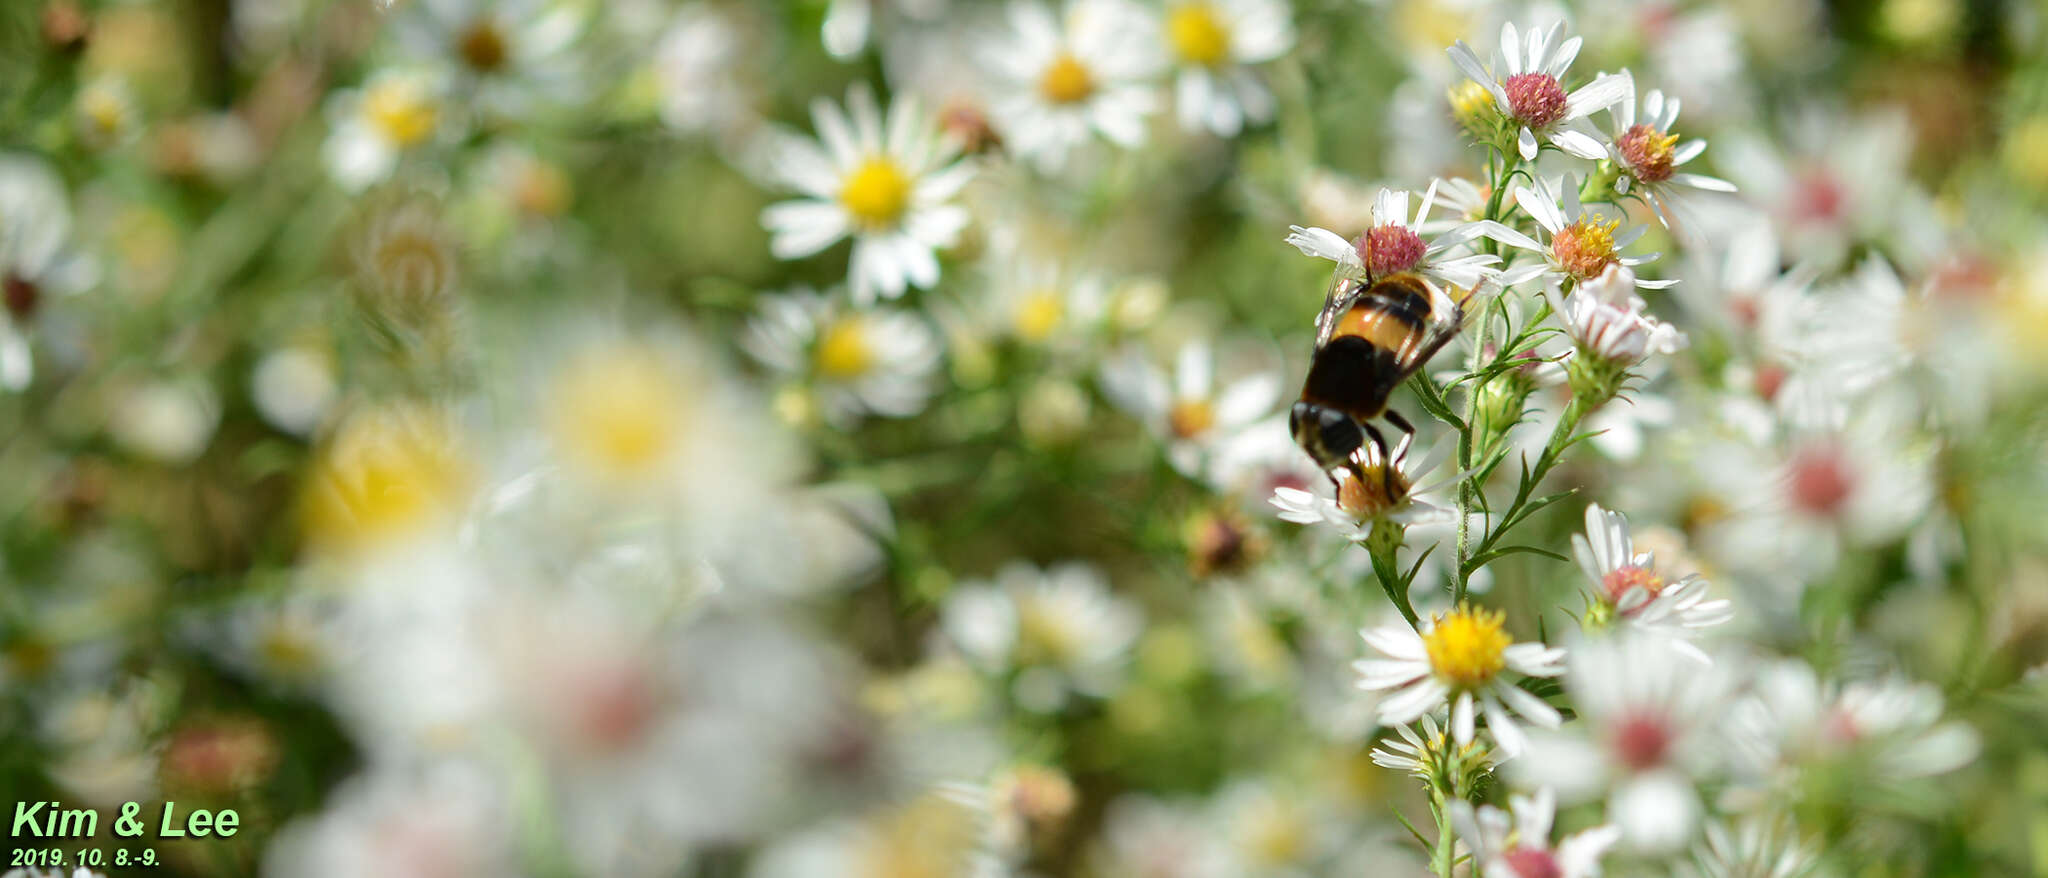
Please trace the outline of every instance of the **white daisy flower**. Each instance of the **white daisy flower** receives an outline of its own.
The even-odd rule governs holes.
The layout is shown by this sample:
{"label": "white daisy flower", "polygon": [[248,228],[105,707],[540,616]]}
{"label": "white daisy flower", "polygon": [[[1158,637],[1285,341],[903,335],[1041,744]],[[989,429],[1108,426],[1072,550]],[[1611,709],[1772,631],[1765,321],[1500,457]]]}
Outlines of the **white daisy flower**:
{"label": "white daisy flower", "polygon": [[1059,709],[1071,694],[1106,695],[1120,682],[1123,664],[1143,625],[1137,607],[1113,594],[1101,572],[1089,565],[1072,561],[1042,570],[1021,560],[1003,567],[992,582],[969,582],[951,592],[941,613],[940,628],[969,661],[986,673],[1001,675],[1016,671],[1012,691],[1019,704],[1042,713]]}
{"label": "white daisy flower", "polygon": [[1847,683],[1824,680],[1804,661],[1788,658],[1761,669],[1749,695],[1729,712],[1730,736],[1739,767],[1761,788],[1750,791],[1770,796],[1794,782],[1799,767],[1848,759],[1869,783],[1882,786],[1951,772],[1975,760],[1981,746],[1977,733],[1963,721],[1943,721],[1943,699],[1937,687],[1896,677]]}
{"label": "white daisy flower", "polygon": [[1383,738],[1370,752],[1370,759],[1379,766],[1403,772],[1425,781],[1452,780],[1454,789],[1469,789],[1471,781],[1491,770],[1494,765],[1493,753],[1481,742],[1453,746],[1447,730],[1431,712],[1420,719],[1421,734],[1417,734],[1413,724],[1395,726],[1399,740]]}
{"label": "white daisy flower", "polygon": [[1560,81],[1581,48],[1582,39],[1577,36],[1558,42],[1564,25],[1559,21],[1546,32],[1531,27],[1524,36],[1511,21],[1502,26],[1499,60],[1489,69],[1461,39],[1447,51],[1458,68],[1490,93],[1498,110],[1519,125],[1518,148],[1523,160],[1535,160],[1541,140],[1582,159],[1601,159],[1607,154],[1597,140],[1566,125],[1584,118],[1625,98],[1634,89],[1628,73],[1598,75],[1591,83],[1567,93]]}
{"label": "white daisy flower", "polygon": [[844,301],[842,295],[800,290],[761,297],[755,317],[750,320],[739,343],[748,353],[783,376],[802,383],[814,393],[826,419],[837,426],[850,426],[865,414],[904,418],[922,411],[931,391],[931,378],[940,361],[941,343],[935,331],[917,314],[884,307],[859,308]]}
{"label": "white daisy flower", "polygon": [[660,117],[669,128],[687,134],[712,133],[727,136],[744,130],[756,122],[759,95],[750,75],[751,51],[759,42],[746,20],[723,7],[706,3],[691,3],[679,9],[654,48],[650,66],[660,92]]}
{"label": "white daisy flower", "polygon": [[1151,79],[1161,62],[1144,14],[1122,0],[1070,0],[1059,13],[1038,0],[1014,0],[1008,8],[1009,31],[990,39],[985,50],[994,75],[1008,94],[994,99],[995,120],[1008,147],[1017,155],[1033,160],[1042,171],[1054,171],[1064,164],[1069,152],[1089,140],[1091,131],[1125,149],[1137,147],[1145,137],[1145,119],[1158,105]]}
{"label": "white daisy flower", "polygon": [[1597,601],[1624,626],[1669,641],[1672,647],[1706,664],[1712,664],[1706,653],[1690,642],[1701,630],[1725,623],[1734,615],[1729,599],[1708,600],[1708,582],[1694,573],[1670,582],[1659,573],[1653,553],[1636,553],[1625,516],[1590,503],[1585,514],[1586,534],[1572,536],[1573,552],[1583,572],[1597,588]]}
{"label": "white daisy flower", "polygon": [[1705,841],[1694,849],[1691,862],[1682,864],[1678,874],[1684,878],[1800,878],[1811,873],[1817,863],[1817,850],[1803,841],[1789,820],[1762,816],[1748,818],[1733,826],[1718,821],[1706,824]]}
{"label": "white daisy flower", "polygon": [[[1537,222],[1544,239],[1540,241],[1495,221],[1479,221],[1480,233],[1507,245],[1542,255],[1543,262],[1509,268],[1499,273],[1502,287],[1513,286],[1535,278],[1549,276],[1569,278],[1579,282],[1594,280],[1615,264],[1632,268],[1654,260],[1661,254],[1653,253],[1641,256],[1622,256],[1619,252],[1635,242],[1648,230],[1644,225],[1621,230],[1622,219],[1606,219],[1600,213],[1586,209],[1579,198],[1577,178],[1569,174],[1556,183],[1537,176],[1529,187],[1517,186],[1513,192],[1517,204]],[[1675,285],[1677,280],[1637,280],[1635,286],[1647,289],[1664,289]]]}
{"label": "white daisy flower", "polygon": [[1005,230],[991,236],[990,256],[984,263],[989,290],[981,302],[981,317],[990,332],[1030,345],[1057,348],[1072,347],[1103,322],[1109,303],[1109,289],[1101,274],[1064,260],[1049,248],[1026,246],[1014,230]]}
{"label": "white daisy flower", "polygon": [[19,391],[33,380],[34,360],[29,344],[32,321],[47,304],[46,293],[74,294],[97,283],[96,265],[73,252],[71,240],[71,206],[63,181],[47,163],[38,157],[15,153],[0,153],[0,296],[4,296],[4,305],[0,305],[0,389]]}
{"label": "white daisy flower", "polygon": [[1099,373],[1104,392],[1114,404],[1143,421],[1154,434],[1166,440],[1168,459],[1177,471],[1193,479],[1214,475],[1210,466],[1230,437],[1264,417],[1279,399],[1280,377],[1275,371],[1262,371],[1246,375],[1219,390],[1216,386],[1214,357],[1208,342],[1197,340],[1185,343],[1178,352],[1174,373],[1170,377],[1141,353],[1130,349],[1106,362]]}
{"label": "white daisy flower", "polygon": [[580,88],[574,45],[586,30],[588,16],[581,5],[550,0],[412,0],[396,9],[393,25],[398,43],[414,58],[446,69],[476,110],[492,116],[516,120],[531,115],[539,105],[573,100]]}
{"label": "white daisy flower", "polygon": [[772,161],[778,176],[807,197],[768,206],[761,219],[772,234],[771,251],[785,261],[810,256],[846,237],[853,239],[848,282],[855,302],[868,305],[878,296],[897,299],[909,285],[928,290],[941,276],[934,250],[951,246],[970,218],[965,208],[952,202],[975,171],[941,135],[936,123],[910,99],[898,99],[888,110],[886,126],[870,89],[859,85],[849,91],[846,112],[822,97],[812,103],[812,117],[823,147],[800,138],[783,138]]}
{"label": "white daisy flower", "polygon": [[1617,192],[1637,194],[1651,202],[1667,229],[1690,229],[1696,224],[1680,222],[1680,188],[1731,193],[1737,190],[1733,184],[1719,178],[1678,171],[1706,150],[1706,140],[1694,139],[1680,143],[1678,135],[1672,132],[1680,109],[1680,100],[1653,89],[1645,95],[1639,118],[1632,86],[1629,95],[1609,108],[1613,129],[1608,152],[1624,173],[1616,182]]}
{"label": "white daisy flower", "polygon": [[1556,312],[1576,346],[1576,354],[1603,363],[1625,366],[1638,364],[1650,355],[1674,353],[1685,345],[1687,338],[1675,328],[1646,313],[1647,304],[1636,292],[1639,283],[1630,267],[1612,263],[1599,276],[1577,284],[1571,293],[1560,300],[1554,287],[1549,290]]}
{"label": "white daisy flower", "polygon": [[1385,726],[1405,725],[1449,702],[1453,737],[1461,746],[1473,742],[1476,714],[1484,712],[1490,733],[1504,756],[1512,758],[1523,750],[1527,738],[1513,719],[1515,713],[1544,728],[1558,727],[1561,715],[1543,700],[1513,684],[1505,672],[1544,677],[1561,675],[1565,650],[1533,642],[1516,644],[1504,629],[1505,614],[1467,605],[1436,616],[1419,632],[1399,622],[1360,631],[1367,643],[1388,658],[1360,660],[1353,665],[1360,675],[1359,689],[1390,692],[1380,704],[1379,720]]}
{"label": "white daisy flower", "polygon": [[[1377,445],[1361,446],[1366,483],[1362,484],[1347,470],[1339,470],[1335,477],[1340,480],[1334,496],[1324,496],[1319,487],[1312,489],[1281,485],[1274,487],[1268,502],[1278,510],[1280,519],[1304,525],[1328,525],[1351,542],[1363,541],[1370,536],[1375,521],[1382,518],[1403,526],[1455,521],[1455,512],[1440,495],[1457,482],[1457,478],[1446,476],[1422,484],[1417,482],[1438,469],[1450,456],[1451,442],[1435,445],[1417,466],[1408,467],[1404,453],[1391,461],[1381,458]],[[1301,457],[1298,447],[1293,450],[1296,457]]]}
{"label": "white daisy flower", "polygon": [[450,128],[446,77],[426,70],[390,69],[374,74],[361,88],[337,91],[326,103],[332,129],[323,150],[328,169],[338,184],[354,192],[390,177],[404,154],[445,136]]}
{"label": "white daisy flower", "polygon": [[1273,96],[1250,67],[1283,56],[1295,43],[1288,5],[1278,0],[1171,0],[1165,10],[1160,32],[1176,66],[1175,95],[1177,115],[1184,130],[1205,130],[1224,138],[1235,137],[1247,123],[1259,124],[1271,119],[1275,108]]}
{"label": "white daisy flower", "polygon": [[1425,242],[1422,231],[1430,227],[1428,216],[1434,205],[1439,183],[1433,181],[1412,217],[1408,214],[1409,192],[1382,188],[1373,201],[1371,228],[1353,241],[1326,229],[1292,226],[1286,241],[1306,255],[1335,261],[1338,273],[1356,279],[1373,279],[1404,271],[1415,271],[1438,283],[1460,291],[1471,291],[1496,274],[1489,266],[1499,261],[1498,257],[1481,254],[1450,256],[1449,252],[1480,236],[1488,228],[1478,223],[1460,223],[1434,230],[1433,238]]}
{"label": "white daisy flower", "polygon": [[1593,878],[1600,874],[1599,860],[1621,835],[1614,825],[1602,825],[1568,836],[1552,848],[1550,841],[1556,801],[1551,791],[1545,788],[1532,797],[1517,795],[1510,798],[1510,812],[1488,805],[1476,809],[1462,799],[1449,805],[1452,823],[1469,848],[1483,878]]}
{"label": "white daisy flower", "polygon": [[1692,779],[1715,767],[1720,740],[1717,724],[1732,686],[1726,673],[1682,660],[1657,639],[1625,635],[1594,640],[1574,647],[1565,681],[1579,715],[1560,731],[1532,733],[1528,758],[1514,761],[1508,768],[1521,784],[1555,789],[1566,802],[1582,802],[1605,796],[1609,818],[1616,821],[1627,844],[1636,851],[1673,852],[1692,838],[1705,809]]}

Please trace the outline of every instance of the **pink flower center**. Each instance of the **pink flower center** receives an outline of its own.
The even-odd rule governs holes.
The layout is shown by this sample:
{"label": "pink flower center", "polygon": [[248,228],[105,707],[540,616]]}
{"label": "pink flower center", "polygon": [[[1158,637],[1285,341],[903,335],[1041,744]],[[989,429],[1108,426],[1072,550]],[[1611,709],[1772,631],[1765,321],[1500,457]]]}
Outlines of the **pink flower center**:
{"label": "pink flower center", "polygon": [[1617,602],[1632,589],[1640,587],[1648,591],[1653,598],[1666,586],[1664,580],[1648,568],[1632,565],[1624,565],[1608,573],[1603,577],[1602,584],[1606,590],[1610,601]]}
{"label": "pink flower center", "polygon": [[1667,180],[1673,175],[1676,135],[1668,135],[1647,124],[1635,124],[1615,142],[1623,158],[1638,179],[1653,183]]}
{"label": "pink flower center", "polygon": [[1567,100],[1566,92],[1555,77],[1541,73],[1524,73],[1512,76],[1503,82],[1503,89],[1508,99],[1512,116],[1531,128],[1543,128],[1560,120],[1565,115]]}
{"label": "pink flower center", "polygon": [[1838,449],[1831,447],[1818,447],[1802,450],[1795,455],[1790,466],[1790,499],[1797,508],[1818,516],[1833,516],[1838,514],[1855,487],[1854,474]]}
{"label": "pink flower center", "polygon": [[1554,856],[1546,850],[1516,846],[1504,853],[1503,858],[1508,866],[1521,878],[1563,878],[1563,869]]}
{"label": "pink flower center", "polygon": [[1370,275],[1375,278],[1412,269],[1422,261],[1427,247],[1418,234],[1406,227],[1395,223],[1386,223],[1373,228],[1358,240],[1357,250]]}
{"label": "pink flower center", "polygon": [[1613,730],[1612,745],[1616,755],[1623,765],[1634,771],[1642,771],[1662,765],[1672,742],[1672,736],[1666,723],[1660,718],[1649,716],[1631,716],[1618,724]]}
{"label": "pink flower center", "polygon": [[1781,389],[1787,377],[1787,371],[1782,367],[1774,364],[1764,363],[1756,367],[1754,377],[1755,389],[1760,398],[1767,402],[1773,401]]}
{"label": "pink flower center", "polygon": [[1847,199],[1845,188],[1837,179],[1823,171],[1810,170],[1797,178],[1792,196],[1792,208],[1796,218],[1819,222],[1833,222],[1840,219]]}

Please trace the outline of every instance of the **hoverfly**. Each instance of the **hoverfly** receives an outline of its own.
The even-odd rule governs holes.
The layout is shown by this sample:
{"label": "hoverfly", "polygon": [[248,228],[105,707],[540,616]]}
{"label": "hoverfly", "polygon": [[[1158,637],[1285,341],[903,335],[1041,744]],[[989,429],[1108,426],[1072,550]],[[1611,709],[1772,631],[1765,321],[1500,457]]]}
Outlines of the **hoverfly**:
{"label": "hoverfly", "polygon": [[[1414,437],[1414,426],[1387,405],[1394,390],[1459,333],[1464,315],[1462,306],[1429,280],[1414,272],[1395,272],[1376,279],[1359,280],[1339,275],[1332,283],[1317,321],[1317,341],[1299,399],[1292,407],[1289,428],[1295,440],[1340,489],[1338,470],[1348,470],[1364,486],[1367,476],[1361,453],[1368,438],[1379,454],[1381,485],[1391,493],[1394,462],[1406,453]],[[1390,455],[1384,435],[1369,421],[1382,417],[1404,435]]]}

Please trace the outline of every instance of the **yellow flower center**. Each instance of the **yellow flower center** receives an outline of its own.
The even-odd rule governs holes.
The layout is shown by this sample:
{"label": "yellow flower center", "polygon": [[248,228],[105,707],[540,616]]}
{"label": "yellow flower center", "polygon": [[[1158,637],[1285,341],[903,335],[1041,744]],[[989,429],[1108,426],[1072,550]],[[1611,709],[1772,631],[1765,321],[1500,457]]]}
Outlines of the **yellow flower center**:
{"label": "yellow flower center", "polygon": [[1176,438],[1189,439],[1201,435],[1214,425],[1216,416],[1212,403],[1205,399],[1185,399],[1174,402],[1168,412],[1168,427]]}
{"label": "yellow flower center", "polygon": [[1557,264],[1581,280],[1591,280],[1598,277],[1608,266],[1618,262],[1613,236],[1620,223],[1618,219],[1603,223],[1593,216],[1584,216],[1556,234],[1552,244],[1552,254]]}
{"label": "yellow flower center", "polygon": [[1340,508],[1361,521],[1366,521],[1392,510],[1406,500],[1413,485],[1398,468],[1390,470],[1383,465],[1364,465],[1365,482],[1361,482],[1348,471],[1341,475],[1337,499]]}
{"label": "yellow flower center", "polygon": [[675,446],[687,423],[687,388],[654,352],[638,349],[593,352],[571,364],[555,386],[553,430],[557,442],[574,459],[606,475],[622,477],[644,474],[661,463]]}
{"label": "yellow flower center", "polygon": [[1169,41],[1176,54],[1186,62],[1206,66],[1214,66],[1228,59],[1231,36],[1226,24],[1214,8],[1207,3],[1187,3],[1175,7],[1168,15],[1167,30]]}
{"label": "yellow flower center", "polygon": [[1432,629],[1423,637],[1428,658],[1435,674],[1445,682],[1460,688],[1472,688],[1488,682],[1505,667],[1504,651],[1513,641],[1503,629],[1505,613],[1465,605],[1452,612],[1438,615]]}
{"label": "yellow flower center", "polygon": [[1094,93],[1096,85],[1092,73],[1082,62],[1071,54],[1063,52],[1047,65],[1041,74],[1039,82],[1039,91],[1046,100],[1055,104],[1071,104],[1081,102]]}
{"label": "yellow flower center", "polygon": [[440,115],[436,102],[413,83],[404,80],[390,79],[371,85],[363,99],[362,112],[369,123],[388,140],[401,147],[413,146],[427,139],[435,130]]}
{"label": "yellow flower center", "polygon": [[1052,606],[1032,596],[1018,600],[1018,629],[1017,654],[1022,664],[1065,666],[1079,659],[1083,650],[1079,632]]}
{"label": "yellow flower center", "polygon": [[1491,92],[1483,85],[1468,78],[1451,87],[1448,92],[1448,98],[1455,119],[1469,127],[1475,127],[1486,121],[1497,109]]}
{"label": "yellow flower center", "polygon": [[1040,290],[1023,297],[1016,307],[1013,319],[1017,335],[1029,341],[1040,342],[1050,337],[1065,315],[1065,302],[1057,290]]}
{"label": "yellow flower center", "polygon": [[849,317],[837,321],[826,328],[819,338],[814,353],[814,364],[819,374],[827,379],[846,380],[861,377],[875,366],[876,354],[869,340],[865,323],[859,317]]}
{"label": "yellow flower center", "polygon": [[860,841],[852,874],[861,878],[949,878],[971,871],[973,855],[981,838],[983,819],[975,809],[937,793],[925,793],[908,803],[873,820],[859,837]]}
{"label": "yellow flower center", "polygon": [[910,177],[893,161],[884,157],[869,158],[844,178],[839,200],[857,222],[870,229],[886,228],[895,225],[909,205],[913,187]]}
{"label": "yellow flower center", "polygon": [[364,414],[347,423],[318,460],[308,478],[304,512],[309,542],[324,549],[364,549],[415,532],[451,513],[461,501],[470,480],[452,429],[439,416],[426,412],[390,411]]}

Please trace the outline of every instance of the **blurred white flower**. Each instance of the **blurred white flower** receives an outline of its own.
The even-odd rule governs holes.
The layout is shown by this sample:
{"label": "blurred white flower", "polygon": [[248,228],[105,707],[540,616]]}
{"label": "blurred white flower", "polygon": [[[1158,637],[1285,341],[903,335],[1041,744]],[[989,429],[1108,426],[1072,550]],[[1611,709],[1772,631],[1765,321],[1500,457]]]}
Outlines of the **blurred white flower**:
{"label": "blurred white flower", "polygon": [[1009,149],[1049,173],[1063,167],[1070,152],[1088,141],[1092,132],[1125,149],[1138,147],[1145,138],[1145,118],[1158,107],[1152,78],[1163,63],[1152,25],[1140,10],[1125,0],[1068,0],[1056,11],[1041,0],[1013,0],[1008,7],[1009,31],[989,37],[984,51],[1001,91],[994,99],[994,121]]}
{"label": "blurred white flower", "polygon": [[770,248],[779,259],[807,258],[844,238],[853,238],[848,282],[856,303],[868,304],[878,296],[897,299],[907,287],[929,288],[939,280],[940,268],[933,251],[951,246],[970,219],[966,210],[953,201],[974,173],[974,165],[956,159],[957,148],[942,138],[935,121],[910,98],[898,98],[887,113],[886,123],[869,88],[857,86],[849,91],[846,111],[821,97],[810,107],[821,145],[795,137],[782,137],[772,160],[777,177],[806,197],[769,206],[761,219],[773,236]]}
{"label": "blurred white flower", "polygon": [[750,355],[813,393],[828,422],[846,428],[866,414],[905,418],[921,412],[931,391],[931,381],[942,351],[935,331],[917,314],[879,306],[863,308],[843,301],[843,294],[799,290],[760,297],[757,313],[749,322],[740,344]]}
{"label": "blurred white flower", "polygon": [[1533,642],[1516,644],[1504,628],[1505,614],[1467,605],[1429,619],[1418,632],[1402,621],[1360,631],[1367,644],[1386,658],[1356,661],[1360,689],[1388,693],[1379,708],[1382,725],[1406,725],[1448,703],[1451,707],[1451,728],[1454,740],[1462,746],[1474,741],[1476,716],[1483,712],[1491,735],[1505,758],[1521,754],[1527,739],[1510,714],[1518,714],[1541,727],[1554,728],[1562,721],[1557,710],[1508,679],[1504,671],[1538,678],[1563,674],[1565,650]]}
{"label": "blurred white flower", "polygon": [[512,816],[507,812],[508,792],[499,788],[475,765],[443,761],[416,770],[397,765],[375,767],[347,781],[327,797],[325,810],[287,825],[265,854],[264,874],[286,878],[339,878],[369,874],[453,878],[479,878],[517,874],[518,855]]}
{"label": "blurred white flower", "polygon": [[1219,390],[1216,386],[1216,362],[1208,342],[1197,340],[1184,343],[1178,352],[1172,377],[1137,350],[1126,350],[1107,361],[1099,371],[1103,391],[1112,402],[1146,424],[1154,434],[1167,442],[1168,459],[1177,471],[1191,478],[1203,478],[1218,452],[1235,433],[1258,422],[1279,399],[1280,378],[1276,372],[1261,371],[1245,375]]}
{"label": "blurred white flower", "polygon": [[4,295],[4,305],[0,305],[0,390],[20,390],[28,386],[34,374],[29,338],[37,312],[47,305],[45,295],[78,293],[98,282],[96,265],[73,252],[71,237],[71,206],[63,181],[41,157],[18,153],[0,153],[0,295]]}
{"label": "blurred white flower", "polygon": [[167,464],[187,464],[205,450],[219,422],[220,406],[217,397],[207,385],[188,381],[157,380],[139,384],[120,394],[109,414],[108,431],[119,444],[138,455]]}
{"label": "blurred white flower", "polygon": [[1774,663],[1760,670],[1749,696],[1736,705],[1729,716],[1738,764],[1753,779],[1767,783],[1784,779],[1782,772],[1829,760],[1850,759],[1872,784],[1889,784],[1951,772],[1977,758],[1979,737],[1967,723],[1943,720],[1944,701],[1937,687],[1896,677],[1847,683],[1823,680],[1807,663],[1791,658]]}
{"label": "blurred white flower", "polygon": [[1164,10],[1159,32],[1176,67],[1174,92],[1177,114],[1183,129],[1207,131],[1224,138],[1235,137],[1247,123],[1260,124],[1272,118],[1275,100],[1250,66],[1277,59],[1293,47],[1294,35],[1288,5],[1284,0],[1171,0]]}
{"label": "blurred white flower", "polygon": [[1796,825],[1786,818],[1760,815],[1747,817],[1732,825],[1720,821],[1708,822],[1704,842],[1695,848],[1689,862],[1681,863],[1677,874],[1689,878],[1797,878],[1810,874],[1818,863],[1818,849],[1801,840]]}
{"label": "blurred white flower", "polygon": [[1561,41],[1563,22],[1554,23],[1546,32],[1532,26],[1523,34],[1510,22],[1502,25],[1500,51],[1491,69],[1460,39],[1447,52],[1460,70],[1487,90],[1499,111],[1519,125],[1518,148],[1523,160],[1534,161],[1541,141],[1585,160],[1605,158],[1606,153],[1597,140],[1567,125],[1624,99],[1634,89],[1628,73],[1598,75],[1593,81],[1567,93],[1561,81],[1584,42],[1577,35]]}
{"label": "blurred white flower", "polygon": [[1012,689],[1021,705],[1044,713],[1061,708],[1070,693],[1105,695],[1120,681],[1124,659],[1143,623],[1136,607],[1112,594],[1099,571],[1083,563],[1064,563],[1042,570],[1021,560],[1005,566],[992,582],[978,581],[962,584],[948,597],[939,622],[942,630],[967,658],[987,674],[1017,673]]}
{"label": "blurred white flower", "polygon": [[754,878],[812,878],[816,876],[842,876],[846,878],[898,878],[902,876],[958,876],[962,878],[997,878],[1008,873],[994,854],[992,821],[981,790],[949,783],[921,793],[900,804],[879,807],[859,817],[831,820],[778,841],[762,853],[749,873]]}
{"label": "blurred white flower", "polygon": [[1565,683],[1578,717],[1556,732],[1532,732],[1527,759],[1514,760],[1506,769],[1523,785],[1555,789],[1564,802],[1575,803],[1606,795],[1608,818],[1621,829],[1624,843],[1634,850],[1656,853],[1673,852],[1692,839],[1705,808],[1694,784],[1718,766],[1722,739],[1719,724],[1733,686],[1725,670],[1679,659],[1662,641],[1629,632],[1591,639],[1573,646]]}
{"label": "blurred white flower", "polygon": [[588,26],[588,6],[561,0],[410,0],[395,9],[391,28],[408,61],[440,69],[457,85],[473,112],[489,118],[524,119],[541,107],[575,101],[583,87],[575,45]]}
{"label": "blurred white flower", "polygon": [[735,132],[755,121],[757,97],[750,82],[743,78],[746,50],[752,44],[749,34],[728,7],[702,2],[688,4],[678,10],[653,52],[652,67],[661,95],[660,118],[672,129],[686,134]]}
{"label": "blurred white flower", "polygon": [[1475,810],[1468,801],[1451,802],[1448,814],[1469,848],[1483,878],[1594,878],[1600,874],[1599,861],[1620,836],[1618,827],[1602,825],[1569,836],[1552,847],[1551,838],[1556,799],[1546,788],[1532,797],[1517,795],[1510,798],[1511,813],[1487,804]]}
{"label": "blurred white flower", "polygon": [[307,436],[323,421],[339,392],[333,365],[326,353],[303,346],[283,346],[266,353],[256,365],[250,380],[250,393],[258,412],[276,428],[298,436]]}
{"label": "blurred white flower", "polygon": [[454,128],[447,96],[449,86],[446,75],[420,69],[393,69],[376,71],[357,89],[336,90],[327,100],[326,111],[331,131],[322,150],[330,173],[345,190],[360,191],[391,176],[404,155],[448,135]]}

